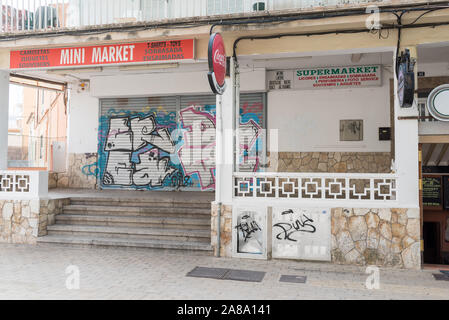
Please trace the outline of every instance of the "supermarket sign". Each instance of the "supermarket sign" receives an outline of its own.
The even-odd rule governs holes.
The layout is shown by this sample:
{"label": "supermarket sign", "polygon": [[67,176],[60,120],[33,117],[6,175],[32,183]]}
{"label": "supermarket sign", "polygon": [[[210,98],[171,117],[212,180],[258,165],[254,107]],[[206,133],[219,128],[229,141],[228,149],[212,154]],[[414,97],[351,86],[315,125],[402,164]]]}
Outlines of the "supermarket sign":
{"label": "supermarket sign", "polygon": [[10,52],[10,69],[23,69],[56,68],[105,65],[142,63],[175,62],[194,59],[194,39],[188,39],[186,40],[158,41],[107,45],[59,48],[39,49],[27,49]]}
{"label": "supermarket sign", "polygon": [[270,71],[268,75],[268,90],[291,89],[300,89],[304,90],[311,89],[315,89],[350,88],[359,87],[378,86],[382,85],[381,65],[365,65],[361,66],[333,67],[300,69],[294,70],[274,71]]}

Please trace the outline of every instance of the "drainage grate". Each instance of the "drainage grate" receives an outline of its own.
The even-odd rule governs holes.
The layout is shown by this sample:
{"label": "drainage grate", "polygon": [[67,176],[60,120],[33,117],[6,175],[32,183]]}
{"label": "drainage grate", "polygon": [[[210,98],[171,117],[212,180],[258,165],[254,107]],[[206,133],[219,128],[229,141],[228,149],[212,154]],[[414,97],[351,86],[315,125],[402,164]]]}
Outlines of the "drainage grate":
{"label": "drainage grate", "polygon": [[236,281],[257,282],[261,282],[263,279],[266,273],[264,272],[245,270],[239,270],[219,268],[196,267],[186,275],[187,277],[208,278],[213,279],[232,280]]}
{"label": "drainage grate", "polygon": [[230,269],[223,279],[226,280],[244,281],[247,282],[262,282],[263,279],[266,273],[264,272],[255,271],[243,270],[234,270]]}
{"label": "drainage grate", "polygon": [[433,274],[433,275],[435,279],[435,280],[440,281],[449,281],[449,275],[445,274]]}
{"label": "drainage grate", "polygon": [[306,283],[307,277],[305,276],[286,275],[282,275],[279,281],[281,282],[290,283]]}
{"label": "drainage grate", "polygon": [[223,279],[223,278],[229,270],[230,269],[218,268],[197,267],[196,267],[185,276],[192,277],[204,278],[219,279]]}

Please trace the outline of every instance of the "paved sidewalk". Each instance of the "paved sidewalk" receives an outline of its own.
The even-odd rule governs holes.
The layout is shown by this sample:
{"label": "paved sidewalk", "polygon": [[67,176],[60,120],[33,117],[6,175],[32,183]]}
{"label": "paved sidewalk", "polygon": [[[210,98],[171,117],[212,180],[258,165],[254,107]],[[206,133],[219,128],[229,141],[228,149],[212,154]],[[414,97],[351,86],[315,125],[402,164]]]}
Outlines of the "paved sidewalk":
{"label": "paved sidewalk", "polygon": [[[364,268],[352,266],[340,266],[332,264],[274,260],[270,261],[260,261],[220,258],[151,250],[128,249],[75,248],[56,246],[34,246],[0,245],[0,299],[232,299],[236,300],[257,299],[449,299],[449,281],[436,281],[431,274],[437,271],[410,271],[394,269],[380,269],[380,290],[368,290],[365,286],[367,275]],[[186,273],[192,270],[195,266],[210,267],[220,267],[263,271],[267,273],[262,283],[253,283],[185,277]],[[70,274],[66,274],[66,268],[73,265],[80,269],[80,290],[70,290],[66,289],[66,281]],[[303,276],[307,276],[307,284],[280,283],[279,279],[282,274]]]}

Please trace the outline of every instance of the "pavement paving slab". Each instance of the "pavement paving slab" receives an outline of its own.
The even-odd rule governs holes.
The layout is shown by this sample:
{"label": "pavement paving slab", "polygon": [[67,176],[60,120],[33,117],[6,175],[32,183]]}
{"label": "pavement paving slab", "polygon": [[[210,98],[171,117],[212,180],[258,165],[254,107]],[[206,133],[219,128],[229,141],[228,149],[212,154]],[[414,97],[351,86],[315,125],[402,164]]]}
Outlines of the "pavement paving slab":
{"label": "pavement paving slab", "polygon": [[[437,281],[432,274],[438,273],[444,275],[436,270],[408,270],[389,268],[379,268],[379,285],[377,289],[368,289],[367,284],[371,279],[366,267],[286,260],[273,260],[267,261],[227,258],[172,252],[154,249],[96,248],[77,248],[51,245],[41,246],[0,244],[0,299],[29,299],[33,300],[62,299],[66,300],[93,299],[107,300],[111,299],[128,300],[132,299],[239,300],[274,300],[353,299],[357,300],[404,299],[420,300],[439,299],[449,300],[449,281]],[[260,282],[233,281],[191,277],[185,276],[197,266],[201,267],[253,271],[264,275]],[[301,284],[280,281],[282,275],[300,276],[308,278],[306,282]]]}

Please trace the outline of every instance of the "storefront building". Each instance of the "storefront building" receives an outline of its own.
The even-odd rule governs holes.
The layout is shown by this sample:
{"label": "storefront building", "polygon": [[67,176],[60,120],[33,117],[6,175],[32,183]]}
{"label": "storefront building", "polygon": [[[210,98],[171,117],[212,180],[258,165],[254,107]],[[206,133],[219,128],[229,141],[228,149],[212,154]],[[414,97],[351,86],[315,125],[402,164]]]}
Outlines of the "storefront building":
{"label": "storefront building", "polygon": [[[116,29],[100,30],[103,23],[95,20],[97,25],[77,34],[68,31],[55,39],[45,34],[56,28],[0,33],[1,107],[8,106],[7,88],[10,74],[66,83],[69,91],[67,166],[66,172],[8,171],[5,154],[0,160],[2,219],[0,241],[32,244],[45,236],[68,199],[48,197],[48,189],[123,190],[151,196],[156,192],[205,193],[216,196],[211,209],[210,244],[215,255],[259,259],[292,259],[419,269],[425,263],[445,263],[447,259],[447,214],[445,210],[443,189],[449,128],[444,121],[431,121],[426,109],[426,99],[435,87],[448,83],[449,75],[449,9],[411,1],[400,6],[387,0],[375,17],[383,27],[368,30],[367,23],[373,16],[354,1],[351,14],[348,7],[325,7],[322,19],[314,15],[318,9],[278,7],[280,10],[245,13],[241,16],[203,16],[196,25],[190,17],[174,19],[172,26],[160,23],[153,16],[151,28],[125,23]],[[211,31],[223,35],[227,58],[226,88],[221,96],[212,93],[208,80],[208,45]],[[413,76],[415,87],[411,106],[401,105],[396,57],[407,50],[414,61]],[[429,214],[429,189],[421,190],[422,172],[422,165],[430,177],[441,176],[440,203]],[[439,243],[438,252],[425,262],[425,237],[431,244]],[[7,130],[1,130],[0,150],[7,144]],[[399,48],[397,16],[402,12],[401,21]],[[261,21],[269,13],[279,21]],[[60,12],[66,12],[71,4],[63,2]],[[192,23],[189,27],[175,28],[180,23]],[[411,23],[427,10],[417,23]]]}

